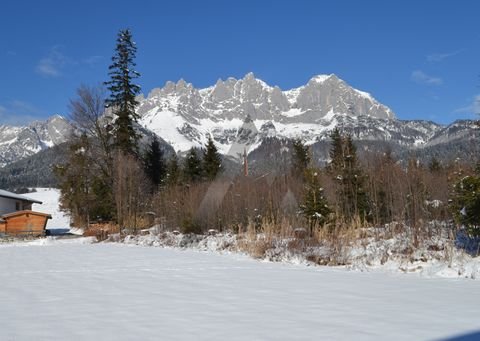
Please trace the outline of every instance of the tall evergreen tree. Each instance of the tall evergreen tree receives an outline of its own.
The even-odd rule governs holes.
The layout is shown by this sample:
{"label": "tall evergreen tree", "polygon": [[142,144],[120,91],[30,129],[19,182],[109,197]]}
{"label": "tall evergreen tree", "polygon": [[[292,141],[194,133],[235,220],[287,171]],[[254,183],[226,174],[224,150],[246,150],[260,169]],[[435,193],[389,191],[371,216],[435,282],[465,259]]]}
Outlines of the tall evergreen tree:
{"label": "tall evergreen tree", "polygon": [[208,139],[203,156],[203,169],[206,179],[211,181],[215,179],[218,174],[222,171],[222,167],[221,158],[211,136],[209,136]]}
{"label": "tall evergreen tree", "polygon": [[[343,139],[338,128],[334,128],[334,129],[330,135],[331,140],[332,140],[331,144],[331,148],[329,154],[331,160],[330,165],[330,169],[333,171],[340,172],[344,167],[344,156],[343,143]],[[340,173],[336,175],[341,176]]]}
{"label": "tall evergreen tree", "polygon": [[196,182],[200,181],[203,173],[201,161],[199,157],[196,149],[192,147],[189,151],[186,156],[185,162],[184,173],[185,180],[188,182]]}
{"label": "tall evergreen tree", "polygon": [[140,86],[132,81],[141,75],[133,69],[136,65],[134,60],[137,49],[135,44],[132,39],[132,35],[130,29],[120,30],[118,34],[115,52],[112,58],[112,63],[109,67],[110,80],[105,82],[110,92],[110,96],[106,101],[107,107],[111,108],[113,113],[117,116],[114,122],[115,132],[115,145],[125,153],[133,154],[137,154],[137,144],[139,137],[134,128],[133,124],[138,118],[135,109],[138,104],[135,97],[140,93]]}
{"label": "tall evergreen tree", "polygon": [[331,161],[329,166],[329,170],[337,185],[337,203],[340,213],[347,221],[359,217],[364,221],[369,213],[369,204],[368,197],[365,190],[365,179],[357,158],[356,149],[351,136],[343,137],[336,127],[331,135],[332,143],[330,151],[330,155]]}
{"label": "tall evergreen tree", "polygon": [[309,153],[309,148],[303,143],[301,139],[295,139],[292,145],[293,149],[292,164],[292,174],[299,176],[303,178],[305,177],[305,173],[310,163],[311,159]]}
{"label": "tall evergreen tree", "polygon": [[319,178],[319,171],[315,169],[308,169],[305,173],[306,178],[304,203],[300,207],[301,212],[308,221],[311,235],[314,227],[323,225],[328,221],[331,211],[328,205],[328,203],[323,193],[323,189],[321,186]]}
{"label": "tall evergreen tree", "polygon": [[145,155],[144,160],[145,173],[155,187],[156,189],[162,183],[165,177],[166,173],[166,168],[165,163],[163,157],[163,153],[160,147],[160,143],[156,135],[154,137]]}
{"label": "tall evergreen tree", "polygon": [[343,174],[343,179],[344,193],[347,197],[345,210],[348,216],[352,217],[358,215],[364,221],[369,213],[369,204],[367,195],[364,187],[365,185],[365,177],[357,159],[356,148],[350,135],[347,135],[344,142],[345,146],[345,163],[344,161],[345,166]]}

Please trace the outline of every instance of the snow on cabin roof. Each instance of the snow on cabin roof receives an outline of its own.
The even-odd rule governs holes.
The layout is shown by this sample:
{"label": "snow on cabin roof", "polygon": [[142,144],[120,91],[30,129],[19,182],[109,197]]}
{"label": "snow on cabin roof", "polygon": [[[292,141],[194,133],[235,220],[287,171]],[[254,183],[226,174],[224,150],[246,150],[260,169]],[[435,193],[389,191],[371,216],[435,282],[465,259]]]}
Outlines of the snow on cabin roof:
{"label": "snow on cabin roof", "polygon": [[4,190],[0,189],[0,197],[3,197],[18,200],[25,201],[33,203],[42,204],[42,202],[34,199],[29,198],[25,196],[14,193]]}

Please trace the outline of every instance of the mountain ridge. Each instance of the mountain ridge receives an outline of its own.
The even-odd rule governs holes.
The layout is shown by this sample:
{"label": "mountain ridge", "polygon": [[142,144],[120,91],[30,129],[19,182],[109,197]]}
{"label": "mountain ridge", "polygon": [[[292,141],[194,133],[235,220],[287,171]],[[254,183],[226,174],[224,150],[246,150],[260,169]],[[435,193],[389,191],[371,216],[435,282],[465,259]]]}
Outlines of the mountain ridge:
{"label": "mountain ridge", "polygon": [[68,139],[72,128],[69,122],[63,117],[59,115],[54,115],[43,121],[35,121],[26,126],[16,126],[0,125],[0,167],[21,159],[35,154],[41,151],[62,143]]}
{"label": "mountain ridge", "polygon": [[396,116],[391,109],[374,99],[372,95],[353,88],[333,74],[313,76],[305,85],[284,91],[277,86],[271,86],[255,77],[253,73],[249,73],[240,79],[230,77],[225,80],[219,79],[214,86],[198,89],[182,79],[176,83],[169,81],[161,88],[154,88],[146,97],[140,96],[137,112],[140,117],[140,124],[162,137],[178,151],[184,152],[192,147],[200,147],[206,142],[208,135],[212,136],[222,153],[226,154],[231,147],[237,133],[247,117],[252,118],[257,130],[261,131],[270,126],[270,131],[279,137],[292,138],[305,135],[306,142],[313,143],[314,137],[319,131],[330,130],[337,125],[339,116],[347,115],[351,117],[365,116],[375,118],[394,120]]}
{"label": "mountain ridge", "polygon": [[[389,107],[379,102],[370,94],[352,87],[334,74],[314,76],[300,87],[284,90],[256,78],[252,72],[241,78],[218,79],[214,85],[199,89],[182,79],[175,83],[168,80],[163,87],[152,89],[147,96],[141,95],[137,97],[139,104],[138,109],[140,130],[155,133],[177,152],[183,153],[193,147],[203,147],[210,135],[221,153],[238,161],[245,150],[249,153],[256,149],[268,138],[288,139],[299,138],[310,145],[327,140],[332,129],[336,127],[352,135],[355,140],[370,142],[389,142],[409,150],[438,147],[453,141],[471,140],[472,136],[477,133],[471,120],[458,120],[449,125],[440,124],[425,120],[399,120]],[[43,122],[34,122],[24,127],[11,127],[0,124],[0,167],[29,156],[68,140],[72,127],[68,120],[57,114]]]}

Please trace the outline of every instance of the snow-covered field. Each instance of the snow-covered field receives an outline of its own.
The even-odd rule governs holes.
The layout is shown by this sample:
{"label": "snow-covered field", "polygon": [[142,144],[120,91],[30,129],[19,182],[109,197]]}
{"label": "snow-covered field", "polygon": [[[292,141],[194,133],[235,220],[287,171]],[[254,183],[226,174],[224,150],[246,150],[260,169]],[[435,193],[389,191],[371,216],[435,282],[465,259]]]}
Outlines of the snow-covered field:
{"label": "snow-covered field", "polygon": [[480,282],[472,280],[428,279],[415,275],[347,271],[343,269],[255,261],[246,256],[164,248],[144,247],[113,243],[95,244],[84,244],[89,239],[82,238],[70,240],[45,239],[27,243],[0,244],[0,340],[7,340],[431,340],[449,338],[472,332],[471,340],[480,337],[479,307],[480,303]]}
{"label": "snow-covered field", "polygon": [[[255,260],[245,255],[226,252],[235,249],[235,236],[210,236],[191,241],[188,236],[168,234],[165,240],[158,235],[149,234],[145,236],[127,237],[123,243],[94,243],[94,238],[58,239],[54,237],[0,244],[0,340],[160,340],[422,340],[480,340],[480,323],[478,317],[480,301],[480,281],[465,278],[476,278],[479,264],[476,259],[455,250],[448,263],[433,259],[402,264],[392,260],[381,266],[377,262],[379,246],[372,251],[361,249],[368,257],[346,268],[319,266],[310,266],[300,258],[297,265],[291,263],[299,257],[275,263]],[[59,190],[38,188],[36,193],[28,193],[30,197],[43,201],[43,205],[35,205],[32,209],[53,214],[47,228],[69,228],[69,218],[58,209]]]}

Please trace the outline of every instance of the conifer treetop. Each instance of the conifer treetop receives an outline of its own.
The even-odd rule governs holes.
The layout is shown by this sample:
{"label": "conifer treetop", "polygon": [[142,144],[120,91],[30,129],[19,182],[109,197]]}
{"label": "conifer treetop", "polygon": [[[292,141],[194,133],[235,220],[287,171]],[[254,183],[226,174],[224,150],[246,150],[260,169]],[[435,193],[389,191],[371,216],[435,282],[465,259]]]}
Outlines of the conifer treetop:
{"label": "conifer treetop", "polygon": [[133,126],[133,122],[137,122],[138,116],[135,110],[138,103],[135,96],[140,93],[141,87],[132,81],[141,75],[133,69],[136,66],[135,59],[137,48],[132,39],[132,35],[129,29],[119,31],[116,45],[115,52],[112,58],[112,63],[109,67],[109,72],[110,80],[104,83],[111,94],[106,101],[106,106],[111,108],[113,114],[117,116],[114,122],[115,128],[115,140],[117,147],[128,153],[136,153],[137,145],[139,137]]}

